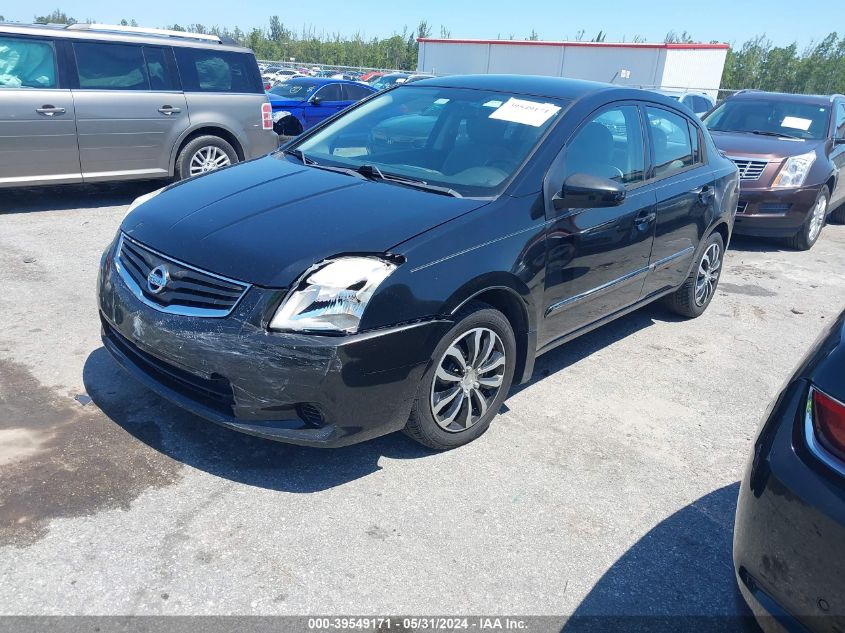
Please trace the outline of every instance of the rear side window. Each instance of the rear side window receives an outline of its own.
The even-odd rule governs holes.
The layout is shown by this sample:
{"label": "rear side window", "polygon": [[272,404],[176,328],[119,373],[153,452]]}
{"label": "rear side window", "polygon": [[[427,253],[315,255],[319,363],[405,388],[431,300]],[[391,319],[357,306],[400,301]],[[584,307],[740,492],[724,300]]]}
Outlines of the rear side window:
{"label": "rear side window", "polygon": [[53,43],[45,40],[30,38],[0,36],[0,89],[7,88],[53,88],[57,87],[56,57]]}
{"label": "rear side window", "polygon": [[176,47],[174,49],[183,85],[183,89],[187,92],[263,93],[263,85],[254,56],[248,53],[243,53]]}
{"label": "rear side window", "polygon": [[351,84],[344,84],[343,87],[347,100],[357,101],[363,99],[373,93],[365,87]]}
{"label": "rear side window", "polygon": [[77,64],[80,89],[103,90],[150,90],[146,70],[146,64],[142,47],[134,45],[88,42],[74,42],[73,46]]}
{"label": "rear side window", "polygon": [[655,177],[666,177],[678,172],[694,164],[693,153],[688,122],[686,118],[662,109],[647,107],[648,121],[648,127],[653,149]]}

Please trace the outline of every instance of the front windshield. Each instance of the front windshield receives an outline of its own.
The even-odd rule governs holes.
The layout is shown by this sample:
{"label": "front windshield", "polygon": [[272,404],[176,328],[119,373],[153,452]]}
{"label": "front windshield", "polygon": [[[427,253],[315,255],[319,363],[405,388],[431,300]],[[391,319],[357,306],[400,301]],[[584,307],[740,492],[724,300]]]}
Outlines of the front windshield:
{"label": "front windshield", "polygon": [[357,169],[364,165],[376,167],[385,177],[396,176],[450,189],[466,197],[487,197],[497,195],[568,104],[563,100],[477,90],[413,86],[403,86],[366,102],[296,146],[308,159],[324,165]]}
{"label": "front windshield", "polygon": [[312,80],[291,79],[270,89],[269,92],[274,95],[281,97],[287,100],[298,101],[303,101],[309,98],[314,92],[319,87],[320,83]]}
{"label": "front windshield", "polygon": [[703,122],[712,131],[759,133],[810,140],[822,139],[826,137],[829,123],[830,110],[828,106],[798,102],[768,99],[738,99],[726,101],[716,108]]}

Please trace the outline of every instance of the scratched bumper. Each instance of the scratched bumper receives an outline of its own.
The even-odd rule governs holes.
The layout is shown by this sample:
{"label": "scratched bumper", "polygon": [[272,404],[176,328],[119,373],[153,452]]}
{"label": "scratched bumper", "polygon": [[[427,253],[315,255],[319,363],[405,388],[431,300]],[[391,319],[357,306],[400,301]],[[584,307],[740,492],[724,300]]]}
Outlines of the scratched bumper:
{"label": "scratched bumper", "polygon": [[115,272],[109,252],[103,257],[98,292],[103,344],[121,366],[155,392],[199,416],[232,429],[275,440],[311,446],[336,447],[359,442],[404,428],[422,375],[437,342],[451,324],[445,321],[431,321],[350,336],[319,336],[273,333],[262,326],[279,292],[252,287],[228,318],[215,319],[164,314],[138,301]]}

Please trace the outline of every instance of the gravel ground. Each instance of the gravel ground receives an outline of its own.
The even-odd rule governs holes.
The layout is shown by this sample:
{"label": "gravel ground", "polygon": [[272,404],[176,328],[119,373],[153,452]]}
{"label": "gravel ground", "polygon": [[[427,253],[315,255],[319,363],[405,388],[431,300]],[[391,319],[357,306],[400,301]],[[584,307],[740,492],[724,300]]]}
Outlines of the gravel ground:
{"label": "gravel ground", "polygon": [[94,292],[99,255],[112,238],[130,200],[157,184],[1,192],[0,201],[0,614],[479,614],[743,614],[735,589],[729,549],[738,482],[763,411],[813,340],[845,305],[845,226],[828,226],[812,252],[790,252],[773,242],[736,240],[729,251],[720,288],[707,314],[695,321],[681,320],[650,306],[539,358],[532,382],[513,391],[506,411],[479,441],[449,453],[430,454],[399,433],[350,448],[326,451],[275,444],[222,429],[182,412],[136,384],[112,362],[100,343]]}

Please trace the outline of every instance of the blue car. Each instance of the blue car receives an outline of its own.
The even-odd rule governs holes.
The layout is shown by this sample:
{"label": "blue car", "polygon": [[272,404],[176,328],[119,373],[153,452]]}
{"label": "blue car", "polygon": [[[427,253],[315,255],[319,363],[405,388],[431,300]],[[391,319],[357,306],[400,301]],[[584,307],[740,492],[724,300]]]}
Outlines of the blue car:
{"label": "blue car", "polygon": [[378,91],[368,85],[352,81],[317,77],[299,77],[291,79],[272,88],[267,92],[272,108],[274,129],[277,134],[285,136],[296,136],[353,104]]}

